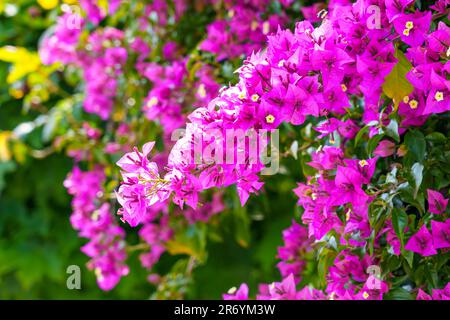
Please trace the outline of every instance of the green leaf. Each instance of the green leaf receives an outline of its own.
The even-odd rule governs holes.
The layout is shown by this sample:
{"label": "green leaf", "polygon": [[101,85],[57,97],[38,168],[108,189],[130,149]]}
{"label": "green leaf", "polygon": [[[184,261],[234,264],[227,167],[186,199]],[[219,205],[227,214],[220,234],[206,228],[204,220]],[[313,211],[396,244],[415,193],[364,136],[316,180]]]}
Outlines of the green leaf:
{"label": "green leaf", "polygon": [[388,255],[384,261],[382,261],[381,270],[382,268],[382,277],[385,277],[390,273],[396,270],[401,267],[401,261],[399,256],[395,255],[390,255],[389,257]]}
{"label": "green leaf", "polygon": [[435,288],[439,286],[438,281],[439,283],[438,277],[439,279],[438,274],[435,268],[430,264],[429,263],[426,267],[426,272],[424,272],[424,274],[429,283]]}
{"label": "green leaf", "polygon": [[397,236],[400,240],[403,247],[404,241],[404,230],[408,223],[408,217],[405,211],[397,208],[394,208],[392,212],[392,222],[394,230]]}
{"label": "green leaf", "polygon": [[355,147],[356,147],[363,136],[365,134],[369,131],[369,126],[368,125],[364,126],[361,130],[359,130],[355,138],[355,143],[354,141]]}
{"label": "green leaf", "polygon": [[328,269],[333,263],[334,259],[335,259],[337,254],[333,251],[326,248],[323,248],[323,250],[319,252],[318,257],[317,272],[322,282],[323,280],[323,286],[325,283],[326,275],[328,271]]}
{"label": "green leaf", "polygon": [[424,208],[423,197],[414,197],[414,189],[412,184],[407,182],[399,186],[397,190],[400,192],[401,200],[405,202],[406,203],[410,204],[419,210],[419,211],[422,215],[424,212]]}
{"label": "green leaf", "polygon": [[412,268],[413,268],[413,266],[414,252],[412,251],[402,249],[401,251],[401,255],[404,257],[407,262],[409,267]]}
{"label": "green leaf", "polygon": [[175,237],[166,243],[166,247],[169,253],[173,255],[182,254],[193,256],[198,260],[202,262],[206,260],[206,226],[201,223],[197,223],[186,227],[188,228],[175,232]]}
{"label": "green leaf", "polygon": [[392,119],[388,125],[388,126],[385,127],[385,132],[388,136],[393,138],[396,142],[400,142],[400,138],[398,130],[398,124],[396,120],[394,119]]}
{"label": "green leaf", "polygon": [[410,152],[414,157],[416,161],[421,162],[425,159],[426,151],[426,143],[424,135],[419,131],[415,130],[410,130],[405,136],[405,143],[407,147]]}
{"label": "green leaf", "polygon": [[246,207],[241,206],[237,192],[235,192],[233,197],[234,207],[232,211],[234,220],[235,234],[236,240],[240,246],[245,248],[249,246],[251,236],[250,229],[250,219],[247,213]]}
{"label": "green leaf", "polygon": [[16,165],[14,162],[10,161],[6,162],[0,162],[0,195],[2,190],[6,185],[5,178],[5,176],[6,174],[15,170],[16,169]]}
{"label": "green leaf", "polygon": [[419,163],[415,163],[412,167],[411,170],[412,176],[414,180],[414,200],[417,196],[417,194],[423,179],[423,171],[424,167],[423,165]]}
{"label": "green leaf", "polygon": [[414,300],[414,298],[411,293],[406,290],[403,288],[393,288],[392,290],[388,290],[390,291],[384,295],[384,299],[391,300]]}
{"label": "green leaf", "polygon": [[446,142],[447,140],[447,138],[442,133],[438,132],[432,132],[426,136],[426,140],[427,140],[434,143],[438,144],[442,144]]}
{"label": "green leaf", "polygon": [[406,78],[406,74],[412,69],[412,65],[405,56],[402,51],[397,48],[394,54],[398,61],[391,71],[389,75],[385,79],[385,81],[382,86],[384,94],[390,98],[394,101],[395,109],[397,109],[400,102],[404,97],[409,95],[413,90],[414,88],[410,82]]}

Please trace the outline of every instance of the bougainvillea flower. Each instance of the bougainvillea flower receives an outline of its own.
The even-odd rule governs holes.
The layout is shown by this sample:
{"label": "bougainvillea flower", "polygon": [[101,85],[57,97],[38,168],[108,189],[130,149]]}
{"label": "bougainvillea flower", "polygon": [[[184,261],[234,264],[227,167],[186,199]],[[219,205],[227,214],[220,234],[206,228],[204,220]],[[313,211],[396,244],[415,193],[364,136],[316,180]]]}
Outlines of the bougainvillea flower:
{"label": "bougainvillea flower", "polygon": [[296,286],[294,277],[291,273],[289,276],[282,280],[282,282],[276,282],[272,283],[269,287],[270,300],[295,300],[297,295]]}
{"label": "bougainvillea flower", "polygon": [[433,189],[427,189],[428,200],[429,208],[428,210],[432,213],[437,214],[442,214],[446,210],[449,200],[449,199],[444,198],[444,197],[440,192],[432,190]]}
{"label": "bougainvillea flower", "polygon": [[258,176],[254,175],[251,175],[251,176],[244,178],[240,180],[239,181],[237,185],[237,189],[240,200],[242,207],[246,203],[249,197],[250,193],[254,193],[261,189],[261,187],[265,184],[262,182],[260,182]]}
{"label": "bougainvillea flower", "polygon": [[354,169],[349,167],[338,166],[335,181],[337,189],[333,191],[333,205],[339,205],[347,203],[351,203],[357,206],[359,204],[367,201],[368,197],[361,187],[363,182],[363,178],[362,178],[360,173]]}
{"label": "bougainvillea flower", "polygon": [[450,110],[450,81],[446,79],[438,74],[433,70],[431,70],[430,80],[431,84],[431,89],[428,93],[425,110],[422,112],[425,114],[429,114],[440,113],[445,112]]}
{"label": "bougainvillea flower", "polygon": [[448,7],[448,0],[437,0],[434,4],[429,7],[437,12],[437,13],[445,15]]}
{"label": "bougainvillea flower", "polygon": [[446,222],[440,222],[432,220],[431,222],[433,241],[435,249],[450,248],[450,219],[447,219]]}
{"label": "bougainvillea flower", "polygon": [[441,55],[447,55],[447,51],[450,46],[450,27],[448,26],[443,22],[439,22],[437,30],[429,34],[428,39],[428,41],[430,49],[440,54]]}
{"label": "bougainvillea flower", "polygon": [[302,259],[302,255],[308,251],[311,242],[308,238],[308,233],[306,228],[293,221],[292,222],[292,226],[283,231],[284,246],[278,248],[278,258],[282,260],[277,265],[277,267],[280,271],[282,277],[286,277],[293,273],[297,284],[301,279],[301,274],[306,263]]}
{"label": "bougainvillea flower", "polygon": [[348,120],[342,121],[340,123],[340,127],[339,125],[338,130],[339,134],[348,139],[353,139],[356,135],[360,129],[356,123],[352,120],[350,119],[346,119]]}
{"label": "bougainvillea flower", "polygon": [[229,290],[228,293],[223,295],[223,299],[226,300],[248,300],[248,294],[249,290],[247,284],[243,283],[244,284],[241,284],[239,288],[236,291],[236,288],[234,287]]}
{"label": "bougainvillea flower", "polygon": [[401,39],[407,44],[413,47],[422,45],[426,38],[427,33],[430,27],[432,15],[429,11],[424,13],[417,10],[415,14],[402,14],[397,17],[393,22],[395,30],[399,34]]}
{"label": "bougainvillea flower", "polygon": [[446,286],[442,289],[432,289],[432,299],[435,300],[450,300],[450,282],[448,282]]}
{"label": "bougainvillea flower", "polygon": [[123,208],[119,212],[122,216],[123,220],[127,221],[130,225],[135,226],[144,220],[147,210],[147,206],[159,202],[164,201],[169,195],[167,188],[168,182],[159,176],[157,163],[148,161],[148,156],[154,146],[154,142],[149,142],[143,146],[142,154],[136,149],[132,152],[125,154],[116,164],[123,170],[121,173],[124,180],[122,184],[116,192],[117,199]]}
{"label": "bougainvillea flower", "polygon": [[423,256],[428,256],[437,254],[436,250],[433,243],[433,239],[425,224],[424,224],[417,233],[410,238],[405,246],[405,249],[415,252]]}
{"label": "bougainvillea flower", "polygon": [[310,6],[303,6],[301,7],[301,11],[305,19],[311,22],[312,23],[321,21],[321,19],[318,15],[319,12],[325,8],[325,7],[324,3],[314,3]]}
{"label": "bougainvillea flower", "polygon": [[312,154],[312,161],[307,163],[310,166],[319,170],[329,170],[337,168],[337,166],[343,164],[344,155],[341,149],[336,147],[326,146],[318,150]]}
{"label": "bougainvillea flower", "polygon": [[325,295],[322,291],[306,286],[297,293],[297,299],[300,300],[326,300],[326,296]]}
{"label": "bougainvillea flower", "polygon": [[319,139],[324,137],[332,133],[338,129],[341,124],[339,120],[335,118],[331,118],[324,121],[318,124],[314,129],[315,130],[321,133],[318,137]]}
{"label": "bougainvillea flower", "polygon": [[414,0],[385,0],[386,10],[386,14],[389,20],[389,22],[391,22],[402,14],[404,13],[405,8],[409,6],[413,1]]}
{"label": "bougainvillea flower", "polygon": [[416,300],[432,300],[432,297],[426,293],[421,289],[420,288],[416,297]]}
{"label": "bougainvillea flower", "polygon": [[348,167],[355,169],[356,171],[360,173],[362,183],[367,184],[369,184],[372,177],[375,171],[377,159],[379,159],[377,157],[373,158],[360,160],[354,159],[346,159],[344,160]]}
{"label": "bougainvillea flower", "polygon": [[387,284],[383,281],[382,281],[373,275],[369,275],[364,285],[361,290],[360,290],[356,296],[356,299],[361,300],[382,300],[383,298],[383,294],[389,291]]}
{"label": "bougainvillea flower", "polygon": [[337,216],[335,212],[330,209],[331,208],[324,207],[323,210],[317,211],[314,217],[312,224],[312,228],[314,237],[318,240],[322,239],[331,229],[339,230],[342,224],[340,220]]}
{"label": "bougainvillea flower", "polygon": [[374,151],[373,154],[381,157],[387,157],[392,155],[393,153],[394,155],[395,147],[395,143],[392,142],[388,140],[384,140],[382,141],[381,141]]}

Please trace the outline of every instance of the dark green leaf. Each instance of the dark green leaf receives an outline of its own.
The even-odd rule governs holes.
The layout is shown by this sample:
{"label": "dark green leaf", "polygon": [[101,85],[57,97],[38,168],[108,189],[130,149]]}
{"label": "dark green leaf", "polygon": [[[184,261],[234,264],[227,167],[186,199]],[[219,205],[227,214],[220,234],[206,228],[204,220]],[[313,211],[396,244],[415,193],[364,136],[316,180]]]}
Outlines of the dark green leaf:
{"label": "dark green leaf", "polygon": [[425,159],[426,153],[426,143],[424,135],[419,131],[415,130],[411,130],[413,131],[408,131],[408,132],[405,137],[405,143],[407,147],[409,152],[413,155],[413,159],[416,161],[421,162]]}

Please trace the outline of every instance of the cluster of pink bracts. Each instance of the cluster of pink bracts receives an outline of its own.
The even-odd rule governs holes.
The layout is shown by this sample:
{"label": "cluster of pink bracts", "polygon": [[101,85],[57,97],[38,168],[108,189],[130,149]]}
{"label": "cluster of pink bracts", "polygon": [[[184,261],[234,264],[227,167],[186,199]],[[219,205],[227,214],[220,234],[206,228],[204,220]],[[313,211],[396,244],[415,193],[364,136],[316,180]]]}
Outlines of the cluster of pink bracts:
{"label": "cluster of pink bracts", "polygon": [[[368,267],[379,263],[377,256],[355,254],[353,249],[366,247],[373,231],[368,216],[369,206],[377,196],[368,189],[379,178],[376,169],[377,161],[394,155],[401,157],[402,153],[391,139],[382,140],[366,160],[350,158],[347,142],[352,141],[363,126],[369,126],[368,137],[378,135],[379,127],[389,125],[390,116],[397,113],[399,117],[399,134],[403,134],[409,127],[422,125],[432,115],[450,111],[450,50],[450,28],[440,21],[432,31],[432,21],[448,14],[448,1],[440,0],[427,12],[416,9],[412,0],[358,1],[352,5],[347,1],[330,1],[327,13],[316,28],[317,14],[296,24],[294,31],[278,28],[288,18],[274,15],[263,21],[260,9],[268,0],[226,1],[230,7],[228,18],[215,21],[208,26],[206,39],[200,44],[199,49],[215,54],[218,61],[249,55],[238,72],[238,83],[220,90],[211,66],[205,64],[198,69],[195,81],[186,86],[188,57],[179,54],[176,43],[166,43],[162,51],[168,63],[164,65],[145,62],[151,48],[136,37],[129,47],[138,55],[136,67],[139,73],[154,84],[142,108],[148,119],[161,123],[167,135],[186,124],[186,135],[176,142],[164,163],[164,170],[147,158],[154,146],[153,141],[123,156],[117,164],[121,169],[123,181],[117,191],[117,198],[122,207],[119,211],[122,220],[133,226],[144,224],[140,234],[151,249],[142,259],[145,266],[151,268],[165,250],[164,242],[170,239],[172,233],[168,225],[167,203],[171,201],[187,212],[187,219],[193,222],[204,190],[235,185],[243,206],[251,195],[262,190],[264,184],[260,180],[261,164],[212,162],[197,164],[192,159],[193,137],[201,137],[203,148],[218,149],[224,142],[215,133],[230,130],[275,130],[284,123],[297,126],[313,119],[324,119],[314,129],[325,146],[311,152],[312,160],[309,164],[316,172],[294,190],[304,211],[301,218],[304,227],[295,222],[283,234],[285,244],[279,250],[281,281],[259,287],[258,299],[380,299],[389,289],[389,284],[367,274]],[[127,41],[120,30],[107,29],[90,35],[90,47],[86,52],[75,49],[79,34],[66,31],[62,22],[54,35],[44,41],[43,55],[53,61],[76,64],[85,70],[86,89],[85,110],[107,119],[112,111],[116,81],[127,61],[127,51],[122,45]],[[91,263],[103,279],[112,273],[116,276],[105,288],[111,288],[127,270],[123,263],[123,232],[108,215],[108,207],[97,202],[101,178],[89,178],[98,171],[83,173],[75,169],[65,185],[74,197],[72,223],[81,235],[92,240],[82,250],[92,257]],[[408,240],[404,248],[426,257],[450,248],[450,221],[446,212],[448,200],[438,191],[428,189],[427,194],[428,211],[434,215],[429,227],[424,223]],[[297,290],[304,268],[303,255],[312,250],[312,243],[331,239],[343,248],[326,274],[327,285],[324,291],[308,287]],[[413,67],[405,76],[414,88],[399,101],[388,102],[383,93],[385,80],[399,61],[400,44],[405,48],[404,57]],[[399,255],[401,246],[390,219],[386,219],[380,231],[373,239],[375,248],[380,247],[382,237],[394,255]],[[450,299],[450,284],[443,289],[434,289],[431,297],[420,289],[417,299]],[[165,1],[155,1],[147,8],[148,12],[158,12],[162,29],[167,22]],[[244,284],[224,295],[224,299],[248,299],[248,287]],[[186,99],[198,107],[186,117]],[[183,1],[175,1],[177,10],[175,19],[183,13]],[[216,213],[223,207],[217,198],[210,211]],[[364,106],[360,115],[356,111],[355,100]],[[97,45],[106,42],[112,43],[111,48]],[[288,8],[291,1],[279,1]],[[374,6],[378,9],[374,25]],[[372,287],[376,279],[380,286]],[[311,11],[322,9],[316,5]]]}

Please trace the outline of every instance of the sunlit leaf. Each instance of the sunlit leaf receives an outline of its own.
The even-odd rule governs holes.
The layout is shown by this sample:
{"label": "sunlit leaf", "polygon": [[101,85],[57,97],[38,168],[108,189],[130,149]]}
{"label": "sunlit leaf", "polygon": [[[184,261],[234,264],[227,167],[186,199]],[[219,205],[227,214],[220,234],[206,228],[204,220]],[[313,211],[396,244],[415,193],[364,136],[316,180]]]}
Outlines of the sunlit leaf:
{"label": "sunlit leaf", "polygon": [[409,95],[414,89],[412,85],[406,78],[406,74],[412,69],[412,65],[406,58],[403,52],[397,48],[394,54],[398,61],[391,71],[389,75],[385,79],[383,86],[382,84],[383,91],[389,98],[393,99],[395,107],[397,108],[400,102],[404,97]]}

